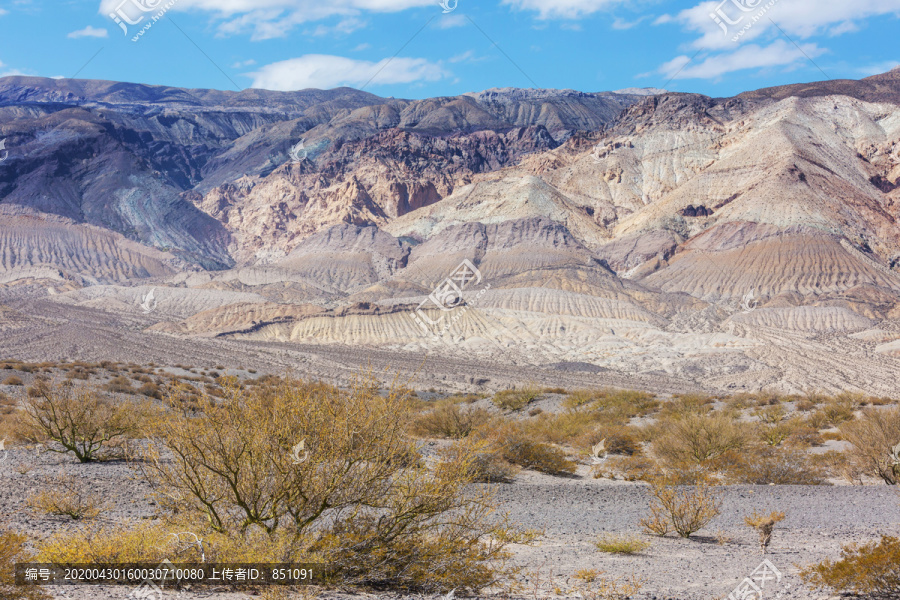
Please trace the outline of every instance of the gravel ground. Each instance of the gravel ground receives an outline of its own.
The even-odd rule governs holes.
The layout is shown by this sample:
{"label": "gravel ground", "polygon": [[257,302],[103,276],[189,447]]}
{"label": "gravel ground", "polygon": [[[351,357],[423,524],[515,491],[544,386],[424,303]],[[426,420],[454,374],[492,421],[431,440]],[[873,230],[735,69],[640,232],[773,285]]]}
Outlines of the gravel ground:
{"label": "gravel ground", "polygon": [[[573,574],[580,569],[595,569],[612,578],[635,575],[645,583],[637,598],[686,600],[724,598],[763,561],[753,532],[743,524],[743,517],[754,511],[785,511],[788,517],[777,527],[768,558],[784,577],[777,586],[770,582],[764,598],[818,599],[828,597],[807,592],[796,575],[800,566],[829,557],[837,557],[842,544],[877,538],[881,533],[900,535],[900,497],[886,486],[731,486],[722,488],[722,513],[710,526],[692,539],[646,537],[653,545],[643,553],[632,556],[615,556],[598,552],[592,543],[604,532],[641,534],[637,521],[646,514],[647,485],[588,478],[583,466],[578,477],[560,479],[529,472],[521,473],[514,484],[494,486],[501,508],[526,528],[544,528],[544,536],[535,546],[514,546],[514,562],[524,567],[521,582],[528,591],[524,598],[551,598],[556,590],[571,590],[576,583]],[[40,537],[72,526],[66,520],[32,516],[23,501],[54,475],[67,474],[79,477],[115,507],[103,517],[111,521],[132,521],[152,516],[155,508],[147,496],[149,490],[123,461],[81,465],[64,455],[38,454],[33,449],[12,448],[0,465],[0,513],[13,528]],[[128,598],[129,588],[53,587],[55,597],[76,600]],[[229,600],[255,597],[244,593],[208,591],[191,593],[166,593],[169,598]],[[374,594],[350,596],[331,593],[322,598],[377,598]]]}

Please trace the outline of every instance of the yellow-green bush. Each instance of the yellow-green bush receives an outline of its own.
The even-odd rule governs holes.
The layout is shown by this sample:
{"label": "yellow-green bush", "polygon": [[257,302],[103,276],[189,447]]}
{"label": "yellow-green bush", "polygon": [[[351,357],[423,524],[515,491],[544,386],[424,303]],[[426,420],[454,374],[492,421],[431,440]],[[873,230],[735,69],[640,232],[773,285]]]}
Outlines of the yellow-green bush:
{"label": "yellow-green bush", "polygon": [[393,391],[383,396],[374,380],[359,381],[348,390],[288,378],[250,388],[226,387],[224,399],[200,396],[196,409],[186,408],[175,390],[166,410],[148,426],[149,449],[140,467],[159,493],[160,504],[192,522],[205,522],[213,533],[239,540],[256,539],[287,540],[320,556],[335,569],[335,581],[340,584],[436,591],[451,589],[474,589],[490,584],[502,571],[506,553],[504,540],[516,540],[516,534],[502,517],[497,519],[491,492],[472,490],[478,459],[476,446],[462,445],[430,466],[420,459],[414,442],[405,435],[413,420],[406,397]]}
{"label": "yellow-green bush", "polygon": [[883,535],[880,541],[861,545],[848,545],[843,548],[840,561],[826,560],[816,565],[811,565],[801,571],[801,577],[814,589],[830,589],[833,593],[853,595],[866,598],[897,598],[900,593],[900,539]]}
{"label": "yellow-green bush", "polygon": [[863,466],[867,474],[880,478],[889,485],[900,484],[900,465],[895,465],[891,452],[893,447],[900,443],[900,408],[895,407],[888,409],[868,408],[863,410],[861,417],[857,420],[843,423],[840,427],[841,434],[853,447],[850,454]]}
{"label": "yellow-green bush", "polygon": [[15,586],[15,564],[32,561],[32,554],[26,550],[27,537],[8,530],[0,528],[0,597],[4,600],[43,600],[51,598],[40,586]]}
{"label": "yellow-green bush", "polygon": [[46,448],[52,452],[71,453],[82,463],[99,460],[113,453],[113,449],[138,431],[138,425],[147,413],[147,407],[132,403],[114,402],[102,397],[94,388],[75,386],[70,383],[53,385],[42,382],[35,385],[38,395],[25,401],[21,429],[23,437],[31,441],[39,442],[50,441]]}

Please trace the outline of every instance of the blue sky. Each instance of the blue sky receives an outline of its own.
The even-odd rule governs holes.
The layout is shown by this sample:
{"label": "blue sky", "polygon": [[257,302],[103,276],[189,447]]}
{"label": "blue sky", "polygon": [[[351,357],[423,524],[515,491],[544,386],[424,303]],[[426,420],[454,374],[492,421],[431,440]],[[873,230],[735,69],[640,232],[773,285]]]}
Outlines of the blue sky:
{"label": "blue sky", "polygon": [[384,96],[415,98],[450,95],[496,87],[572,88],[587,92],[632,87],[658,87],[724,97],[760,87],[833,78],[861,78],[900,65],[900,0],[725,0],[680,2],[656,0],[445,0],[371,0],[0,0],[0,75],[17,74],[125,81],[193,88],[240,89],[251,87],[286,90],[351,86]]}

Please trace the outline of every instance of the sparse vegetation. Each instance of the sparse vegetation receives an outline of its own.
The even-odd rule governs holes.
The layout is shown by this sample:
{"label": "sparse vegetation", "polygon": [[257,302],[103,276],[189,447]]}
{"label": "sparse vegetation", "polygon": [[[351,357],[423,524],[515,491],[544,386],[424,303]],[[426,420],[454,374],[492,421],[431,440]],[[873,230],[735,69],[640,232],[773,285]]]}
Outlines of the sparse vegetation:
{"label": "sparse vegetation", "polygon": [[34,442],[48,441],[58,444],[61,448],[48,444],[47,449],[54,452],[71,453],[82,463],[92,462],[110,455],[114,449],[136,432],[143,411],[131,403],[111,403],[92,388],[42,383],[37,388],[40,394],[35,398],[28,398],[25,403],[21,429],[23,437]]}
{"label": "sparse vegetation", "polygon": [[515,411],[523,408],[542,394],[541,389],[535,386],[529,385],[519,389],[503,390],[495,394],[492,401],[498,407],[505,410]]}
{"label": "sparse vegetation", "polygon": [[895,485],[900,481],[900,461],[893,456],[892,450],[900,441],[900,408],[896,407],[888,409],[867,408],[863,410],[861,417],[855,421],[842,423],[840,431],[845,440],[852,444],[851,458],[858,462],[865,473],[882,479],[886,484]]}
{"label": "sparse vegetation", "polygon": [[107,504],[98,499],[96,493],[92,490],[88,489],[84,483],[72,477],[58,476],[50,481],[50,488],[39,492],[29,497],[25,502],[34,512],[57,516],[67,516],[73,520],[94,519],[110,508]]}
{"label": "sparse vegetation", "polygon": [[618,554],[625,554],[629,555],[639,553],[649,548],[651,543],[636,536],[632,535],[605,534],[595,542],[595,546],[602,552]]}
{"label": "sparse vegetation", "polygon": [[708,484],[700,484],[692,486],[673,486],[662,480],[657,480],[651,486],[652,499],[650,506],[650,515],[639,522],[650,533],[663,536],[670,531],[675,531],[682,537],[686,538],[708,525],[720,512],[721,502]]}
{"label": "sparse vegetation", "polygon": [[[304,548],[317,553],[331,565],[342,585],[388,586],[429,591],[483,587],[497,578],[506,554],[504,540],[515,541],[517,534],[502,520],[486,520],[494,508],[489,491],[468,492],[475,475],[476,452],[462,444],[429,469],[418,457],[414,443],[403,435],[412,422],[406,399],[395,393],[381,395],[374,381],[360,381],[348,392],[322,384],[285,379],[271,385],[247,390],[228,386],[224,402],[200,396],[198,412],[185,410],[176,395],[168,399],[168,409],[150,428],[151,445],[144,471],[160,492],[160,502],[187,518],[205,521],[213,533],[241,540],[259,539],[260,548]],[[306,460],[296,465],[291,449],[303,439]],[[177,460],[163,458],[171,453]]]}
{"label": "sparse vegetation", "polygon": [[883,535],[880,541],[859,545],[848,545],[843,548],[840,561],[826,560],[816,565],[811,565],[801,571],[801,577],[814,589],[831,589],[834,593],[849,594],[870,599],[894,599],[900,595],[900,539]]}
{"label": "sparse vegetation", "polygon": [[765,554],[770,544],[775,525],[785,519],[785,513],[772,511],[769,515],[758,514],[755,510],[751,515],[745,518],[745,523],[750,527],[757,531],[759,539],[760,550]]}
{"label": "sparse vegetation", "polygon": [[3,380],[2,385],[17,386],[23,386],[24,384],[23,380],[17,376],[8,376]]}
{"label": "sparse vegetation", "polygon": [[469,406],[462,406],[458,403],[451,400],[446,400],[440,402],[431,410],[415,419],[412,430],[417,435],[428,437],[438,437],[454,439],[460,439],[466,437],[477,427],[484,424],[490,419],[490,415],[486,410]]}
{"label": "sparse vegetation", "polygon": [[31,553],[26,550],[27,537],[0,527],[0,597],[4,600],[43,600],[51,598],[40,586],[15,586],[15,564],[29,562],[32,558]]}

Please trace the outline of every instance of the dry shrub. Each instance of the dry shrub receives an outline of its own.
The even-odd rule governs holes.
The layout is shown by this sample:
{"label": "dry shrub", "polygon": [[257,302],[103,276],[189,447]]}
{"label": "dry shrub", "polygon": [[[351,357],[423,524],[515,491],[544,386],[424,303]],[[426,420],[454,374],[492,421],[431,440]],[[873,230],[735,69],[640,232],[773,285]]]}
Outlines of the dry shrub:
{"label": "dry shrub", "polygon": [[634,575],[627,577],[616,579],[609,579],[604,577],[600,577],[598,573],[594,580],[586,583],[591,583],[591,587],[580,586],[576,586],[573,591],[581,598],[585,600],[628,600],[632,598],[639,592],[644,583]]}
{"label": "dry shrub", "polygon": [[747,448],[739,453],[731,453],[720,460],[718,465],[723,472],[726,482],[730,484],[779,485],[819,485],[824,482],[805,452],[792,448],[775,448],[767,446],[755,446]]}
{"label": "dry shrub", "polygon": [[846,453],[834,450],[829,450],[827,452],[810,456],[809,460],[812,467],[820,472],[827,477],[836,479],[841,478],[855,485],[863,485],[863,479],[866,473],[866,469],[857,458]]}
{"label": "dry shrub", "polygon": [[539,415],[534,419],[522,425],[523,430],[532,441],[560,445],[567,444],[584,445],[580,440],[591,435],[596,425],[596,414],[573,411],[568,411],[560,414],[545,413]]}
{"label": "dry shrub", "polygon": [[58,476],[49,481],[50,489],[41,491],[29,497],[26,501],[26,505],[34,511],[40,513],[57,516],[67,516],[74,520],[93,519],[110,509],[110,506],[97,497],[95,492],[75,478],[67,476]]}
{"label": "dry shrub", "polygon": [[520,410],[526,406],[541,395],[541,389],[532,385],[517,389],[503,390],[495,394],[492,400],[495,405],[501,409],[513,411]]}
{"label": "dry shrub", "polygon": [[4,600],[43,600],[51,597],[38,586],[15,586],[15,563],[23,563],[32,561],[32,554],[25,549],[27,538],[8,530],[0,528],[0,597]]}
{"label": "dry shrub", "polygon": [[553,475],[570,475],[574,473],[577,467],[576,463],[567,459],[566,455],[560,448],[534,440],[530,430],[527,424],[508,422],[503,423],[499,422],[480,428],[473,437],[485,441],[492,448],[506,461],[517,466]]}
{"label": "dry shrub", "polygon": [[658,422],[655,428],[660,436],[652,442],[653,453],[667,465],[677,469],[690,464],[700,465],[718,458],[731,451],[738,451],[748,445],[748,435],[747,426],[738,422],[730,416],[723,414],[701,414],[690,410]]}
{"label": "dry shrub", "polygon": [[420,436],[459,439],[466,437],[477,427],[486,423],[491,417],[490,413],[483,409],[470,406],[461,406],[457,403],[450,401],[441,401],[431,410],[417,418],[414,422],[412,428],[413,433]]}
{"label": "dry shrub", "polygon": [[875,600],[882,599],[895,599],[900,597],[900,539],[883,535],[880,541],[861,545],[847,545],[842,549],[840,561],[826,560],[816,565],[809,566],[801,571],[801,577],[814,589],[830,588],[834,593],[843,593]]}
{"label": "dry shrub", "polygon": [[848,394],[844,394],[836,397],[829,401],[820,409],[827,423],[832,426],[837,426],[843,423],[854,419],[854,412],[861,405],[858,397]]}
{"label": "dry shrub", "polygon": [[845,440],[853,445],[851,455],[862,465],[866,473],[880,478],[889,485],[896,485],[900,480],[900,465],[895,464],[892,454],[892,448],[900,442],[900,408],[895,407],[890,409],[877,409],[871,408],[863,410],[860,418],[854,421],[845,423],[840,427],[840,431]]}
{"label": "dry shrub", "polygon": [[678,486],[670,485],[664,479],[654,481],[651,485],[652,500],[650,506],[650,515],[639,522],[647,532],[662,536],[673,530],[686,539],[707,525],[720,513],[721,500],[714,492],[710,486],[704,483],[692,486]]}
{"label": "dry shrub", "polygon": [[204,520],[215,534],[237,540],[260,539],[260,552],[270,552],[269,562],[295,562],[293,554],[270,556],[282,541],[287,549],[308,548],[335,569],[336,583],[432,591],[479,588],[492,583],[500,574],[507,554],[504,546],[518,536],[494,511],[494,500],[489,490],[470,488],[477,470],[477,448],[465,440],[430,467],[418,458],[415,443],[404,435],[413,420],[405,397],[392,391],[383,396],[374,380],[357,381],[349,390],[284,378],[269,385],[245,389],[229,386],[223,400],[201,397],[198,411],[184,410],[176,391],[168,403],[168,410],[151,424],[144,473],[160,493],[160,503],[195,522]]}
{"label": "dry shrub", "polygon": [[604,440],[604,447],[607,454],[612,455],[632,456],[641,454],[641,447],[638,440],[640,433],[637,429],[631,426],[609,426],[595,429],[582,436],[576,441],[576,445],[585,449],[591,449],[598,443]]}
{"label": "dry shrub", "polygon": [[104,387],[105,390],[114,393],[133,394],[135,391],[131,384],[131,380],[126,377],[118,376],[110,380]]}
{"label": "dry shrub", "polygon": [[626,481],[651,481],[661,475],[661,470],[653,459],[642,456],[618,456],[607,459],[602,466],[598,464],[594,470],[594,478],[600,478],[605,476],[611,479],[621,478]]}
{"label": "dry shrub", "polygon": [[622,534],[604,534],[594,544],[602,552],[617,554],[625,554],[629,555],[642,552],[650,547],[651,543],[634,535]]}
{"label": "dry shrub", "polygon": [[17,386],[22,386],[25,384],[20,377],[16,376],[9,376],[3,380],[2,385]]}
{"label": "dry shrub", "polygon": [[578,411],[586,411],[592,413],[593,421],[602,422],[612,425],[624,425],[633,417],[649,415],[659,409],[660,403],[653,394],[639,391],[608,388],[599,390],[582,390],[571,393],[563,403],[564,407]]}
{"label": "dry shrub", "polygon": [[8,396],[0,392],[0,440],[18,441],[22,438],[17,423],[17,402]]}
{"label": "dry shrub", "polygon": [[755,410],[752,414],[757,417],[762,423],[771,424],[775,424],[779,423],[785,419],[787,412],[783,405],[777,404],[778,405],[766,406]]}
{"label": "dry shrub", "polygon": [[785,519],[785,513],[774,511],[768,515],[759,514],[754,510],[753,514],[745,518],[745,523],[750,527],[757,531],[759,538],[760,549],[765,554],[770,543],[773,532],[776,524]]}
{"label": "dry shrub", "polygon": [[54,452],[74,454],[81,463],[91,462],[114,455],[113,448],[119,446],[137,431],[138,424],[146,413],[145,409],[131,403],[114,403],[104,398],[94,389],[64,384],[58,385],[43,383],[38,387],[40,395],[25,402],[22,418],[22,433],[25,438],[34,442],[52,441],[59,445],[61,449],[48,444],[47,449]]}

